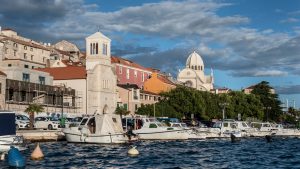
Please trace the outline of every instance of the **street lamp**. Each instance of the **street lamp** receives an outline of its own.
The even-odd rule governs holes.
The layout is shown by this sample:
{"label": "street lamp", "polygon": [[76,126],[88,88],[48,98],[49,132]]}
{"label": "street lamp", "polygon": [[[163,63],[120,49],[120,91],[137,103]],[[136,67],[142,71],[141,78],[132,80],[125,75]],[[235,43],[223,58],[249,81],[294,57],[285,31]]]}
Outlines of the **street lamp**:
{"label": "street lamp", "polygon": [[222,118],[224,121],[225,117],[225,109],[228,104],[229,106],[229,104],[225,102],[226,103],[219,103],[219,104],[222,108]]}

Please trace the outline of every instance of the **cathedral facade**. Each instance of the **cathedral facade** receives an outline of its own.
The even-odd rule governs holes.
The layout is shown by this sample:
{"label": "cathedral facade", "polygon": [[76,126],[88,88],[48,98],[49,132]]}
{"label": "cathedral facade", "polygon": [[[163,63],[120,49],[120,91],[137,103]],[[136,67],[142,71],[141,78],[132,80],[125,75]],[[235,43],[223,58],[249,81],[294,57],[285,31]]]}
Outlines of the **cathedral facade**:
{"label": "cathedral facade", "polygon": [[186,66],[183,70],[179,71],[177,78],[178,81],[183,83],[186,86],[194,88],[198,90],[205,91],[209,91],[214,88],[213,87],[214,80],[212,71],[211,70],[211,75],[205,75],[204,70],[204,63],[200,55],[195,52],[195,51],[189,55],[186,62]]}

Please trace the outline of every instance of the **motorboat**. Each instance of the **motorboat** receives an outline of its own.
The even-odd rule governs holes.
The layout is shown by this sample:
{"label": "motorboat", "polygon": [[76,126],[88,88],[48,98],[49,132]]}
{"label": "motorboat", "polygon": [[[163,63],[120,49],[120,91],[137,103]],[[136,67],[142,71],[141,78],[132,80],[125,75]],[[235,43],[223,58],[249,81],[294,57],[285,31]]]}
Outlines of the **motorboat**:
{"label": "motorboat", "polygon": [[128,138],[123,130],[120,116],[115,114],[102,114],[100,115],[96,115],[85,117],[81,120],[80,124],[76,127],[72,127],[63,129],[63,133],[65,134],[66,139],[68,142],[83,143],[124,143],[128,141]]}
{"label": "motorboat", "polygon": [[288,128],[284,128],[282,124],[272,124],[272,126],[276,129],[277,129],[274,133],[274,135],[279,136],[300,136],[300,131],[298,129]]}
{"label": "motorboat", "polygon": [[178,122],[170,122],[170,127],[176,128],[180,128],[184,129],[187,133],[188,135],[188,139],[204,139],[206,138],[206,134],[207,133],[198,131],[194,128],[192,128],[188,127],[186,123]]}
{"label": "motorboat", "polygon": [[239,125],[236,121],[232,120],[224,120],[222,121],[218,121],[214,124],[212,128],[199,128],[196,130],[207,133],[206,134],[206,138],[230,138],[232,133],[233,133],[237,136],[235,137],[242,137],[242,133],[241,129],[238,128]]}
{"label": "motorboat", "polygon": [[184,128],[176,127],[171,127],[167,126],[160,122],[155,118],[141,117],[136,117],[134,118],[126,118],[126,124],[125,128],[127,131],[132,129],[132,132],[137,135],[139,140],[187,140],[188,138],[188,134]]}
{"label": "motorboat", "polygon": [[24,140],[22,136],[17,136],[16,133],[15,114],[14,112],[2,111],[0,111],[0,152],[6,152],[13,146],[18,149],[21,150],[27,149],[26,148],[24,145]]}
{"label": "motorboat", "polygon": [[250,125],[250,127],[254,129],[254,130],[248,132],[249,136],[254,137],[263,137],[267,135],[274,135],[278,129],[278,128],[273,127],[271,123],[267,122],[251,122]]}

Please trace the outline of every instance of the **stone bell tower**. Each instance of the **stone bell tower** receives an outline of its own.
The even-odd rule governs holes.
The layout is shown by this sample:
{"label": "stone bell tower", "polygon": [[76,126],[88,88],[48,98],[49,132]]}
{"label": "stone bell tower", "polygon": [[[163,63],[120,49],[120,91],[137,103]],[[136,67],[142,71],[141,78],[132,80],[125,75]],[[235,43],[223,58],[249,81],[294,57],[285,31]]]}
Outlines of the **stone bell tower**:
{"label": "stone bell tower", "polygon": [[110,53],[111,45],[111,40],[100,32],[96,32],[86,38],[86,59],[87,81],[87,114],[94,114],[95,112],[98,114],[110,114],[114,112],[116,108],[117,104],[117,95],[116,91],[117,79],[115,72],[115,69],[111,63],[111,51]]}

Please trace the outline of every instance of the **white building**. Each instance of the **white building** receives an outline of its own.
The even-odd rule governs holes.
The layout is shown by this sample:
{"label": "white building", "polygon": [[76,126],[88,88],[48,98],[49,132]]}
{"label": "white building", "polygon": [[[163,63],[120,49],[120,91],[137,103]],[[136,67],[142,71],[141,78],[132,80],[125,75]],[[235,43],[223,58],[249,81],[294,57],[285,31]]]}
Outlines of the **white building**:
{"label": "white building", "polygon": [[111,44],[111,40],[100,32],[97,32],[86,38],[86,59],[87,81],[87,111],[89,114],[98,113],[113,113],[117,106],[117,92],[116,94],[117,79],[114,66],[111,63],[111,54],[110,50]]}
{"label": "white building", "polygon": [[213,74],[209,75],[208,76],[204,74],[204,63],[200,55],[198,55],[194,50],[194,52],[190,54],[186,62],[186,68],[180,71],[178,75],[177,80],[184,83],[186,86],[194,88],[198,90],[205,91],[211,91],[209,90],[213,89],[213,82],[214,84]]}

